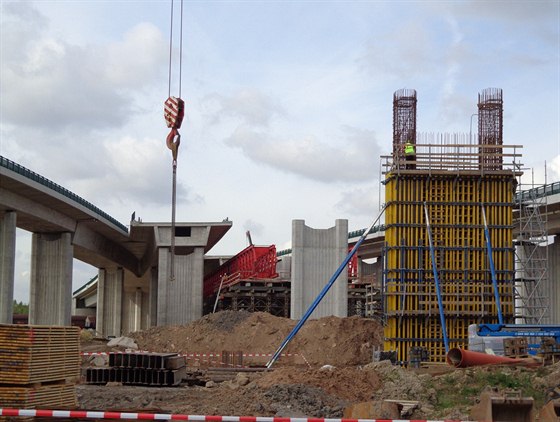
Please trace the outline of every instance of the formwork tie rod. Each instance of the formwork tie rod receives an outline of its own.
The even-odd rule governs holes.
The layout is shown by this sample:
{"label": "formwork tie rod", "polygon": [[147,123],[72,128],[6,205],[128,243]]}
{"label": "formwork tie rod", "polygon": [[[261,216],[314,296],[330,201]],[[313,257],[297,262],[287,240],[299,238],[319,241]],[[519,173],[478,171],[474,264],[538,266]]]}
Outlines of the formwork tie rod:
{"label": "formwork tie rod", "polygon": [[385,210],[385,205],[377,217],[364,232],[360,237],[352,249],[324,287],[297,324],[285,339],[266,365],[267,368],[271,368],[282,352],[289,343],[305,323],[332,286],[343,270],[347,265],[357,251],[360,246],[374,226],[379,220]]}

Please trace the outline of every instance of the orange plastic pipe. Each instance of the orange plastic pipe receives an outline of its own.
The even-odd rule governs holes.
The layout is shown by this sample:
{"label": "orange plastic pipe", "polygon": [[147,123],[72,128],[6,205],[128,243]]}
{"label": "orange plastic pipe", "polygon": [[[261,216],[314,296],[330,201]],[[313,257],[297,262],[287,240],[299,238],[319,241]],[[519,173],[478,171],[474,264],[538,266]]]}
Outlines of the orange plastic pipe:
{"label": "orange plastic pipe", "polygon": [[460,368],[475,366],[497,364],[515,364],[528,363],[525,359],[500,356],[493,355],[480,352],[471,351],[459,348],[453,348],[448,353],[446,359],[448,364],[455,367]]}

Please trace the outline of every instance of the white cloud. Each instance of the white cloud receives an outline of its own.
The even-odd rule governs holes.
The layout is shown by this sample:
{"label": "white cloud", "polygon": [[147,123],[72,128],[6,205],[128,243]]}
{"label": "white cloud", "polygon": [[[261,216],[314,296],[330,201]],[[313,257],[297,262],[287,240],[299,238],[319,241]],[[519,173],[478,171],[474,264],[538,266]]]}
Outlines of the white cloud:
{"label": "white cloud", "polygon": [[272,98],[263,94],[255,88],[246,88],[236,92],[235,94],[227,96],[215,93],[207,96],[203,99],[203,105],[208,109],[207,113],[214,123],[218,123],[225,117],[230,117],[238,119],[248,125],[256,127],[267,127],[275,116],[283,116],[285,113],[281,106],[275,102]]}
{"label": "white cloud", "polygon": [[[13,5],[3,8],[11,22],[8,28],[2,29],[2,37],[8,37],[2,43],[1,83],[2,97],[1,109],[4,124],[39,128],[43,131],[57,131],[72,128],[81,132],[121,126],[126,122],[134,111],[132,100],[135,91],[154,83],[154,79],[164,68],[165,46],[162,35],[152,24],[140,23],[123,35],[123,40],[105,45],[75,45],[65,39],[52,37],[47,31],[46,18],[22,2],[20,8]],[[12,42],[15,34],[26,42],[16,42],[20,49],[4,48]],[[28,18],[43,25],[35,27],[23,19]],[[22,25],[15,33],[8,30],[18,24]]]}
{"label": "white cloud", "polygon": [[377,183],[373,184],[366,188],[356,188],[343,191],[340,199],[335,206],[343,215],[358,216],[368,216],[370,217],[378,214],[380,204],[379,187]]}
{"label": "white cloud", "polygon": [[276,139],[265,133],[256,131],[246,126],[239,126],[227,140],[227,144],[239,148],[254,162],[264,164],[282,171],[322,182],[343,182],[371,180],[376,174],[375,170],[378,157],[373,154],[364,154],[364,151],[377,151],[374,133],[370,131],[351,128],[344,128],[346,132],[336,147],[321,141],[313,136],[308,136],[297,139]]}

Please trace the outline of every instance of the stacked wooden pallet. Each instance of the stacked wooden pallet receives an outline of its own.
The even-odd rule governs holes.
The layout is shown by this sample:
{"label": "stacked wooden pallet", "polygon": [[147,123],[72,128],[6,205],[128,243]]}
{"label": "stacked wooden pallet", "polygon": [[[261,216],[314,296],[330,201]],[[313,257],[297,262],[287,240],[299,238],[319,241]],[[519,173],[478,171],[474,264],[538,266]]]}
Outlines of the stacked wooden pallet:
{"label": "stacked wooden pallet", "polygon": [[77,404],[75,390],[75,386],[80,374],[79,327],[72,327],[0,324],[0,405],[7,407],[30,408],[74,408]]}
{"label": "stacked wooden pallet", "polygon": [[517,337],[515,338],[508,338],[504,339],[504,355],[508,357],[528,357],[528,343],[527,338],[523,337]]}

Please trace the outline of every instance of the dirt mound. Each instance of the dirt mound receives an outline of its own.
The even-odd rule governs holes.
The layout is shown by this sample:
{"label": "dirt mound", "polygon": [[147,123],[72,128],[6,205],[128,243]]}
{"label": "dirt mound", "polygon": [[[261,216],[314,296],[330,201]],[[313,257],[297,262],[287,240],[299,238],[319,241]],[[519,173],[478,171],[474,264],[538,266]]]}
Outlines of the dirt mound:
{"label": "dirt mound", "polygon": [[[223,311],[213,314],[209,314],[198,320],[186,325],[176,326],[154,327],[144,331],[129,334],[142,350],[161,352],[196,353],[219,353],[223,351],[241,351],[247,354],[272,354],[295,326],[295,321],[261,312],[251,313],[244,311]],[[298,357],[288,359],[291,364],[308,364],[315,366],[328,364],[336,366],[353,366],[372,362],[373,346],[380,346],[382,342],[382,326],[376,321],[357,317],[341,318],[331,316],[307,322],[284,351],[287,354],[298,354]],[[252,363],[266,364],[266,357],[258,362],[253,359]],[[279,364],[287,360],[282,357]]]}
{"label": "dirt mound", "polygon": [[294,367],[284,367],[264,374],[256,383],[261,388],[268,389],[275,385],[296,384],[303,384],[320,388],[332,395],[351,401],[365,401],[370,400],[372,396],[372,392],[377,390],[380,386],[380,380],[376,372],[368,370],[352,367],[340,368],[330,367],[318,369],[308,369],[304,370]]}

